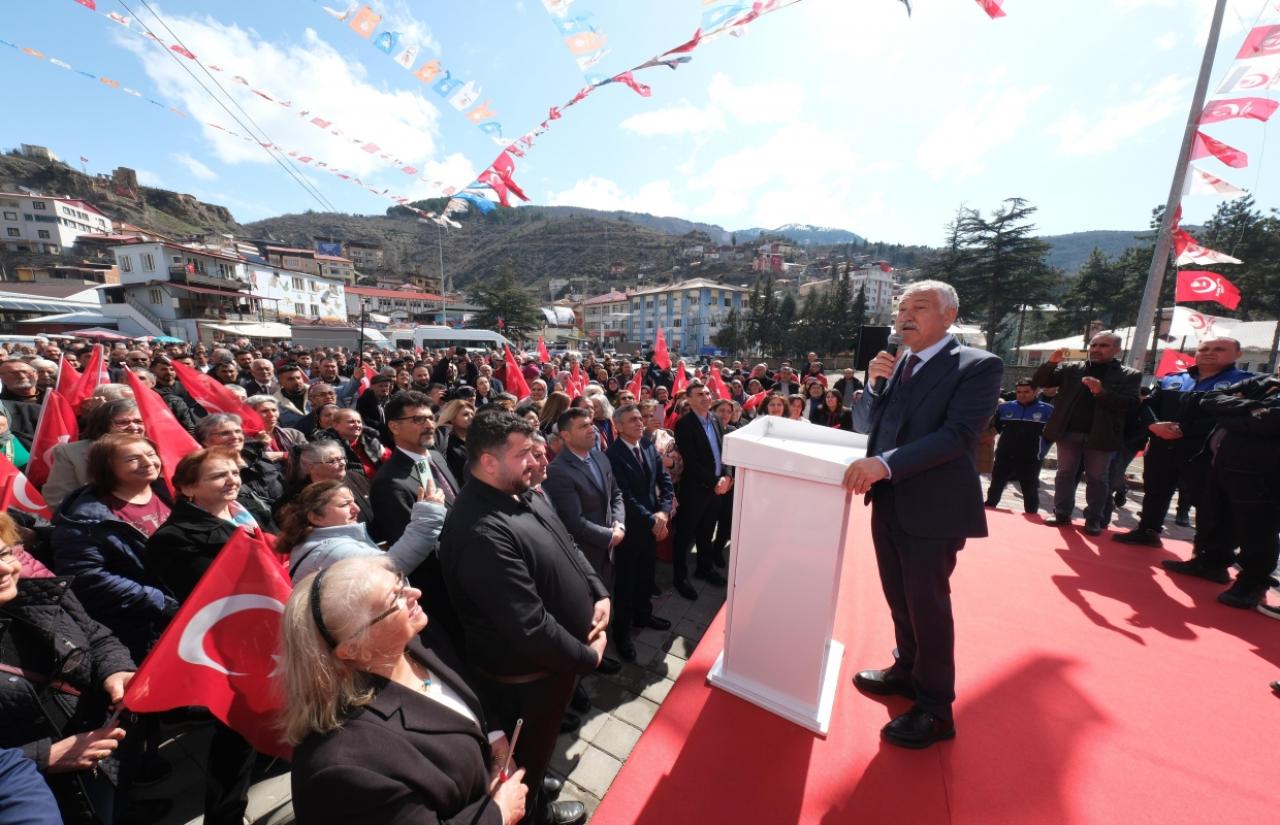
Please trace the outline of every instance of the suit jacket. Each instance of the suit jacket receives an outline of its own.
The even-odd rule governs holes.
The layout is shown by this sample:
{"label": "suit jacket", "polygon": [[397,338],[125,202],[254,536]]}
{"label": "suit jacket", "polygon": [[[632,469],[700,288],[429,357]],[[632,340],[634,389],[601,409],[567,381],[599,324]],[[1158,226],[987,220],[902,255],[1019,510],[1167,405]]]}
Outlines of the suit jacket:
{"label": "suit jacket", "polygon": [[674,486],[652,441],[643,437],[639,443],[642,461],[637,462],[635,455],[622,438],[618,438],[610,447],[607,454],[622,496],[626,516],[624,545],[636,546],[657,544],[652,532],[656,512],[672,513],[674,499]]}
{"label": "suit jacket", "polygon": [[427,667],[432,677],[454,690],[479,721],[479,725],[455,711],[396,683],[370,675],[374,696],[368,704],[354,711],[336,731],[308,736],[294,752],[291,776],[292,801],[299,825],[346,825],[353,822],[396,823],[454,822],[481,825],[500,825],[502,818],[498,808],[487,795],[489,755],[484,713],[474,692],[441,657],[415,640],[409,644],[409,653]]}
{"label": "suit jacket", "polygon": [[301,408],[294,404],[281,390],[277,390],[273,395],[277,402],[279,413],[279,422],[280,426],[296,428],[298,424],[311,410],[311,404],[305,399]]}
{"label": "suit jacket", "polygon": [[542,485],[561,520],[603,581],[608,582],[612,564],[609,551],[613,523],[625,524],[626,514],[621,493],[610,462],[604,453],[597,449],[590,451],[591,459],[600,471],[604,486],[600,486],[584,463],[570,449],[561,450],[549,465],[547,477]]}
{"label": "suit jacket", "polygon": [[852,412],[855,430],[869,433],[867,456],[880,456],[890,465],[891,477],[876,484],[892,486],[894,515],[900,527],[910,535],[933,538],[962,538],[988,535],[982,492],[974,455],[978,440],[997,404],[1003,371],[1003,361],[989,353],[952,341],[922,365],[907,383],[899,380],[905,357],[881,396],[866,390]]}
{"label": "suit jacket", "polygon": [[[1109,364],[1101,379],[1102,391],[1093,397],[1094,412],[1090,430],[1086,435],[1085,446],[1090,449],[1113,451],[1123,448],[1125,439],[1125,424],[1128,412],[1138,405],[1141,373],[1115,360]],[[1038,368],[1032,379],[1037,386],[1060,386],[1060,391],[1053,404],[1053,413],[1044,431],[1044,438],[1055,442],[1064,435],[1074,406],[1084,393],[1091,393],[1080,381],[1087,373],[1087,365],[1080,362],[1064,362],[1056,364],[1046,362]]]}
{"label": "suit jacket", "polygon": [[[714,455],[701,422],[691,410],[677,421],[674,430],[676,446],[683,460],[683,472],[681,476],[681,485],[710,488],[714,487],[720,477],[728,473],[722,463],[720,474],[716,473]],[[723,429],[716,415],[709,414],[712,422],[721,456],[723,456]]]}
{"label": "suit jacket", "polygon": [[[410,519],[413,504],[417,501],[422,485],[414,461],[400,449],[393,447],[391,457],[383,463],[371,481],[370,496],[375,516],[369,530],[375,540],[393,542],[401,536]],[[459,486],[449,471],[443,456],[431,449],[427,456],[433,467],[448,483],[444,488],[446,506],[452,508]]]}

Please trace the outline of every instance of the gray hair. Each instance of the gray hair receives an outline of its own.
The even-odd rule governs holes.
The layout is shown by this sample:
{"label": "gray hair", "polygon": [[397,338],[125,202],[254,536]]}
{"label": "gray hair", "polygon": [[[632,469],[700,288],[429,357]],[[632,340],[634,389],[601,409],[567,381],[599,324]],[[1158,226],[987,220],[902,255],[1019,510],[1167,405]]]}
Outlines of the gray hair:
{"label": "gray hair", "polygon": [[1101,331],[1095,334],[1090,341],[1100,338],[1108,339],[1112,341],[1118,348],[1123,346],[1123,337],[1115,332],[1107,330],[1109,331]]}
{"label": "gray hair", "polygon": [[228,422],[234,423],[238,426],[242,426],[242,421],[239,415],[227,413],[213,413],[199,420],[196,424],[194,430],[194,436],[199,443],[204,445],[208,437],[215,429]]}
{"label": "gray hair", "polygon": [[614,410],[612,417],[615,422],[620,421],[623,416],[633,411],[639,412],[640,410],[638,405],[634,403],[622,404]]}
{"label": "gray hair", "polygon": [[92,396],[99,398],[106,402],[125,398],[132,399],[133,395],[132,388],[124,384],[112,383],[110,384],[101,384],[93,390]]}
{"label": "gray hair", "polygon": [[247,390],[242,385],[236,384],[226,384],[223,385],[226,390],[237,396],[240,400],[244,400],[247,396]]}
{"label": "gray hair", "polygon": [[278,401],[273,395],[259,394],[247,398],[245,402],[247,406],[254,408],[263,403],[269,402],[278,405]]}
{"label": "gray hair", "polygon": [[32,358],[29,363],[32,367],[38,369],[57,369],[59,365],[54,362],[43,358]]}
{"label": "gray hair", "polygon": [[303,465],[312,466],[322,463],[330,452],[346,455],[342,445],[337,441],[328,438],[306,443],[301,447],[297,457]]}
{"label": "gray hair", "polygon": [[932,292],[937,295],[940,307],[944,311],[950,309],[958,311],[959,307],[959,300],[958,295],[954,287],[945,282],[937,280],[922,280],[909,283],[906,287],[900,299],[905,299],[910,295],[921,292]]}

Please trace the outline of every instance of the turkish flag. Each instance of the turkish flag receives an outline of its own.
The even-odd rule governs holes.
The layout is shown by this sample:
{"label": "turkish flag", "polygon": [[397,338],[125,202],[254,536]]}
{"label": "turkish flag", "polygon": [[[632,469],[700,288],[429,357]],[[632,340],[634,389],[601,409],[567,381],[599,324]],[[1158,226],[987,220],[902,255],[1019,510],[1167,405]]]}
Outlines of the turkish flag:
{"label": "turkish flag", "polygon": [[66,396],[73,409],[78,412],[81,405],[102,382],[103,362],[103,346],[99,344],[93,346],[92,353],[88,364],[73,388]]}
{"label": "turkish flag", "polygon": [[1178,271],[1175,301],[1179,302],[1212,301],[1232,310],[1238,307],[1241,296],[1239,291],[1230,281],[1220,274],[1207,271]]}
{"label": "turkish flag", "polygon": [[540,335],[538,342],[537,351],[539,363],[544,364],[548,363],[550,359],[549,353],[546,346],[544,338]]}
{"label": "turkish flag", "polygon": [[258,751],[286,759],[292,754],[277,727],[283,701],[272,678],[279,652],[282,614],[292,588],[288,574],[272,547],[271,539],[259,530],[250,533],[240,526],[221,550],[131,680],[124,697],[124,705],[134,712],[158,712],[184,706],[202,705],[246,739]]}
{"label": "turkish flag", "polygon": [[767,391],[762,391],[747,398],[743,404],[744,411],[749,411],[753,410],[764,400],[767,395]]}
{"label": "turkish flag", "polygon": [[376,377],[377,373],[372,367],[365,363],[361,363],[362,376],[359,385],[359,393],[363,393],[371,387],[373,379]]}
{"label": "turkish flag", "polygon": [[1165,349],[1162,354],[1161,359],[1155,374],[1155,378],[1162,378],[1169,375],[1186,371],[1196,363],[1194,357],[1172,349]]}
{"label": "turkish flag", "polygon": [[636,370],[634,377],[628,388],[638,403],[641,398],[641,390],[643,386],[643,370]]}
{"label": "turkish flag", "polygon": [[613,81],[623,83],[643,97],[650,97],[652,93],[649,86],[638,81],[634,76],[633,71],[627,71],[617,75],[612,78]]}
{"label": "turkish flag", "polygon": [[64,395],[56,389],[47,392],[38,421],[27,466],[27,477],[34,486],[41,487],[47,481],[52,461],[51,452],[55,445],[79,440],[79,431],[74,408]]}
{"label": "turkish flag", "polygon": [[566,388],[570,396],[571,400],[576,398],[581,395],[586,383],[582,376],[578,361],[574,361],[571,366],[570,372],[569,387]]}
{"label": "turkish flag", "polygon": [[40,492],[33,487],[25,475],[4,455],[0,453],[0,511],[4,511],[11,507],[51,520],[53,515]]}
{"label": "turkish flag", "polygon": [[658,325],[654,347],[653,363],[657,364],[661,369],[668,370],[671,366],[671,362],[662,327]]}
{"label": "turkish flag", "polygon": [[209,412],[237,414],[241,419],[243,430],[246,436],[255,436],[264,432],[265,424],[256,411],[249,407],[236,395],[210,375],[199,371],[180,361],[174,361],[172,365],[179,380],[190,396]]}
{"label": "turkish flag", "polygon": [[687,389],[688,377],[683,363],[678,363],[673,371],[673,383],[671,389],[671,395],[673,398],[681,391]]}
{"label": "turkish flag", "polygon": [[1245,97],[1210,101],[1203,110],[1199,123],[1208,124],[1236,118],[1248,118],[1266,122],[1280,105],[1278,101],[1257,97]]}
{"label": "turkish flag", "polygon": [[187,455],[200,449],[200,445],[178,422],[161,396],[147,386],[130,370],[125,370],[126,379],[134,394],[135,401],[145,425],[147,437],[155,444],[162,462],[162,474],[172,493],[172,478],[174,470],[181,459]]}
{"label": "turkish flag", "polygon": [[79,382],[81,378],[81,373],[75,369],[65,355],[60,357],[59,368],[59,372],[55,387],[60,392],[65,394]]}
{"label": "turkish flag", "polygon": [[522,200],[528,201],[529,199],[513,179],[515,168],[514,159],[508,151],[504,149],[495,160],[491,167],[510,191]]}
{"label": "turkish flag", "polygon": [[1006,16],[1006,14],[1001,7],[1004,0],[977,0],[977,2],[988,15],[990,18],[994,19]]}
{"label": "turkish flag", "polygon": [[1246,153],[1219,141],[1201,132],[1197,131],[1189,160],[1195,160],[1209,156],[1215,157],[1225,164],[1233,168],[1245,168],[1248,164],[1248,157]]}
{"label": "turkish flag", "polygon": [[1251,30],[1242,45],[1237,55],[1237,59],[1246,59],[1280,54],[1280,25],[1270,25],[1257,27]]}
{"label": "turkish flag", "polygon": [[730,395],[729,389],[724,382],[719,370],[713,367],[709,369],[707,383],[708,386],[716,397],[720,399],[728,399]]}
{"label": "turkish flag", "polygon": [[509,348],[504,345],[504,359],[505,363],[504,374],[504,383],[506,391],[514,395],[521,401],[529,397],[530,391],[519,366]]}

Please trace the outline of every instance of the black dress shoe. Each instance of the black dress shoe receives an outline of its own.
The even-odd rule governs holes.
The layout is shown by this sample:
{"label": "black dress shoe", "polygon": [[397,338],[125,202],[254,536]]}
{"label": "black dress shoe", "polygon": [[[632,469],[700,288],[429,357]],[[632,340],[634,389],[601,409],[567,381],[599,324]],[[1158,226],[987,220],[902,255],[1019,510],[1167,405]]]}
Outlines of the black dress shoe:
{"label": "black dress shoe", "polygon": [[621,671],[621,663],[617,660],[605,655],[597,667],[595,672],[605,675],[614,675]]}
{"label": "black dress shoe", "polygon": [[1058,515],[1056,514],[1045,520],[1045,524],[1051,526],[1070,526],[1072,522],[1070,516]]}
{"label": "black dress shoe", "polygon": [[672,627],[672,623],[668,620],[651,614],[642,620],[635,621],[635,626],[641,628],[649,628],[663,631],[668,630]]}
{"label": "black dress shoe", "polygon": [[955,738],[955,727],[952,721],[940,718],[918,707],[914,707],[906,713],[895,718],[882,729],[882,737],[892,744],[902,747],[917,749],[924,748],[941,741]]}
{"label": "black dress shoe", "polygon": [[560,729],[560,734],[570,733],[578,729],[581,725],[581,721],[580,717],[572,713],[566,712],[562,718]]}
{"label": "black dress shoe", "polygon": [[564,802],[552,802],[544,806],[543,814],[540,820],[541,825],[582,825],[586,822],[587,811],[583,803],[576,801],[566,801]]}
{"label": "black dress shoe", "polygon": [[1098,522],[1093,520],[1087,520],[1083,529],[1084,534],[1091,536],[1097,536],[1101,534],[1102,528]]}
{"label": "black dress shoe", "polygon": [[914,699],[916,695],[909,676],[896,667],[892,667],[884,670],[865,670],[856,674],[853,680],[856,687],[863,692],[878,695],[897,695]]}
{"label": "black dress shoe", "polygon": [[726,585],[727,581],[724,576],[712,569],[700,570],[695,572],[695,577],[701,580],[717,586],[722,586]]}
{"label": "black dress shoe", "polygon": [[551,801],[555,800],[559,795],[564,785],[564,781],[550,774],[545,774],[542,781],[542,795],[544,800]]}
{"label": "black dress shoe", "polygon": [[631,639],[624,636],[615,640],[615,646],[619,654],[624,661],[635,663],[637,656],[637,651],[634,643]]}
{"label": "black dress shoe", "polygon": [[696,600],[698,594],[692,586],[687,581],[682,580],[674,582],[674,588],[679,595],[688,600]]}
{"label": "black dress shoe", "polygon": [[590,697],[580,683],[575,686],[569,705],[570,708],[577,713],[584,714],[590,710],[592,705]]}
{"label": "black dress shoe", "polygon": [[1196,556],[1188,560],[1178,560],[1166,559],[1161,562],[1161,567],[1171,572],[1198,577],[1213,582],[1221,584],[1227,584],[1231,581],[1230,576],[1225,568],[1204,563],[1200,557]]}

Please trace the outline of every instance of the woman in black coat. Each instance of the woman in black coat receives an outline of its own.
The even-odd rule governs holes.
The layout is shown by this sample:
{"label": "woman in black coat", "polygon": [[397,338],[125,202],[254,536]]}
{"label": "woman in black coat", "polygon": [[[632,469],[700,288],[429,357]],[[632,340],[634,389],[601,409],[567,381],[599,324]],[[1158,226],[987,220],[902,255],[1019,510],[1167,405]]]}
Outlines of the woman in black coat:
{"label": "woman in black coat", "polygon": [[843,406],[841,394],[834,389],[825,391],[822,401],[822,405],[810,415],[810,422],[817,424],[843,430],[847,432],[853,432],[853,427],[851,411]]}
{"label": "woman in black coat", "polygon": [[125,647],[102,625],[90,618],[69,588],[68,578],[22,578],[19,560],[13,548],[17,538],[16,528],[8,516],[0,513],[0,673],[0,748],[20,748],[38,767],[53,792],[66,823],[111,823],[119,768],[112,757],[126,731],[108,722],[111,704],[120,700],[136,666]]}
{"label": "woman in black coat", "polygon": [[428,620],[417,600],[421,595],[385,557],[346,558],[297,582],[284,614],[284,720],[286,739],[295,746],[292,767],[292,802],[298,825],[345,825],[352,822],[405,823],[458,822],[479,825],[515,825],[524,815],[523,769],[505,780],[496,774],[506,760],[507,742],[501,732],[489,732],[479,700],[449,663],[417,639]]}

